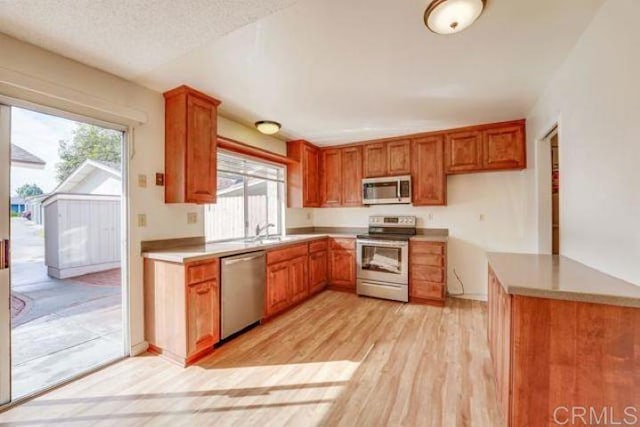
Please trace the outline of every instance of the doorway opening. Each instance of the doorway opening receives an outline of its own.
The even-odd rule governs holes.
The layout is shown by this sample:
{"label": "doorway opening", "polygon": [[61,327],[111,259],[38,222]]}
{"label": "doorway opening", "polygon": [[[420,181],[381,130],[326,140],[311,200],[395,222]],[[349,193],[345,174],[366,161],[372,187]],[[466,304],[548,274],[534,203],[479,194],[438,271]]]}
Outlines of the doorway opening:
{"label": "doorway opening", "polygon": [[124,285],[122,270],[123,242],[123,194],[124,131],[16,107],[3,107],[11,109],[10,134],[10,233],[11,246],[10,297],[11,401],[35,394],[125,356]]}
{"label": "doorway opening", "polygon": [[551,207],[552,217],[551,221],[552,225],[552,255],[559,255],[560,251],[560,210],[559,201],[560,185],[559,162],[559,149],[558,144],[559,142],[557,129],[555,129],[549,138],[550,142],[551,158]]}

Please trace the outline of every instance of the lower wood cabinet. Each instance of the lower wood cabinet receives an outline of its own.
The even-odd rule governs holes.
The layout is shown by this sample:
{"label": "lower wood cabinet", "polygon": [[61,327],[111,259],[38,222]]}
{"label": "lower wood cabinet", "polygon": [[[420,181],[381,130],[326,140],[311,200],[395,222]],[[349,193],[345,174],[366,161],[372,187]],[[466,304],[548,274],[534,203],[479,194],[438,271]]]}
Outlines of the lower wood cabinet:
{"label": "lower wood cabinet", "polygon": [[265,306],[265,313],[266,317],[270,317],[283,311],[300,301],[306,298],[309,294],[308,269],[308,244],[304,243],[268,251],[267,256],[267,275]]}
{"label": "lower wood cabinet", "polygon": [[446,298],[446,243],[426,241],[410,240],[409,272],[410,276],[409,289],[410,301],[413,302],[435,305],[444,305]]}
{"label": "lower wood cabinet", "polygon": [[[487,334],[496,382],[497,397],[506,426],[613,425],[624,425],[625,408],[637,408],[640,397],[638,378],[640,362],[640,308],[508,294],[493,269],[489,265],[488,292]],[[598,417],[602,417],[599,422],[571,422],[572,410],[587,411],[584,420],[588,419],[591,410]],[[638,425],[633,421],[627,425]]]}
{"label": "lower wood cabinet", "polygon": [[328,241],[325,239],[309,243],[309,292],[312,294],[319,292],[325,288],[328,282]]}
{"label": "lower wood cabinet", "polygon": [[150,345],[150,350],[184,366],[213,351],[213,345],[220,340],[220,296],[218,275],[219,269],[219,260],[215,258],[191,263],[181,264],[145,258],[144,265],[145,329],[145,336]]}
{"label": "lower wood cabinet", "polygon": [[333,288],[352,291],[356,290],[356,240],[352,238],[330,238],[329,265],[329,281]]}

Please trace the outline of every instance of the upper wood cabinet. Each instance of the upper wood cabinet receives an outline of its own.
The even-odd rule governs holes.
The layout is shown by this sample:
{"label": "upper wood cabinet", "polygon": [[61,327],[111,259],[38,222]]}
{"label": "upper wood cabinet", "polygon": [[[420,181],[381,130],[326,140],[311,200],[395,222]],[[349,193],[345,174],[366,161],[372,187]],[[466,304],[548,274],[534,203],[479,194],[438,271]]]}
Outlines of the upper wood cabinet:
{"label": "upper wood cabinet", "polygon": [[363,165],[362,152],[362,147],[358,146],[341,148],[342,176],[340,185],[342,190],[342,206],[362,206],[362,169]]}
{"label": "upper wood cabinet", "polygon": [[411,147],[410,140],[399,140],[395,141],[370,143],[363,146],[363,178],[400,175],[409,174],[411,169],[410,154]]}
{"label": "upper wood cabinet", "polygon": [[461,131],[461,132],[446,133],[445,148],[445,169],[447,174],[462,173],[467,172],[478,171],[482,169],[482,150],[483,144],[481,131]]}
{"label": "upper wood cabinet", "polygon": [[526,149],[524,129],[524,123],[507,126],[503,126],[485,130],[483,138],[483,169],[488,170],[522,169],[526,167]]}
{"label": "upper wood cabinet", "polygon": [[525,120],[516,121],[476,126],[446,133],[445,148],[445,170],[447,174],[453,174],[502,170],[522,169],[526,167]]}
{"label": "upper wood cabinet", "polygon": [[407,139],[408,140],[400,140],[387,142],[386,146],[387,148],[387,175],[392,176],[410,174],[411,170],[411,141]]}
{"label": "upper wood cabinet", "polygon": [[181,86],[164,94],[165,100],[165,203],[216,203],[217,183],[217,108],[221,102],[213,98],[186,86]]}
{"label": "upper wood cabinet", "polygon": [[340,149],[323,149],[321,152],[321,198],[322,206],[332,207],[333,206],[340,206],[342,201],[342,158]]}
{"label": "upper wood cabinet", "polygon": [[380,142],[380,143],[365,144],[363,148],[363,157],[364,161],[363,170],[363,174],[364,178],[379,177],[387,175],[387,151],[385,143]]}
{"label": "upper wood cabinet", "polygon": [[413,204],[417,206],[424,205],[446,205],[446,176],[444,172],[444,137],[440,135],[418,138],[412,141],[412,168]]}
{"label": "upper wood cabinet", "polygon": [[321,206],[326,207],[353,206],[362,206],[362,200],[361,187],[363,164],[362,146],[351,146],[342,148],[321,149],[320,164],[321,175],[320,179],[321,197]]}
{"label": "upper wood cabinet", "polygon": [[298,140],[287,142],[287,156],[292,159],[297,161],[297,164],[289,165],[287,169],[288,201],[288,206],[297,208],[306,207],[318,207],[321,205],[320,188],[320,150],[316,147],[304,140]]}

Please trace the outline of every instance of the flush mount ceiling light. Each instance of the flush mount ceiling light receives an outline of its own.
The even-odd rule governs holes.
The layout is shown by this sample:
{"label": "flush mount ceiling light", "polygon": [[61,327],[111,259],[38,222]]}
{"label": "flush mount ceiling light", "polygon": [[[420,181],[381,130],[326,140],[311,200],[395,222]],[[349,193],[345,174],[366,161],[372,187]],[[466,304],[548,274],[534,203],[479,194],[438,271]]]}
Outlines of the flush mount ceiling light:
{"label": "flush mount ceiling light", "polygon": [[462,31],[472,25],[481,14],[484,8],[486,0],[433,0],[426,10],[424,16],[424,21],[427,27],[433,32],[439,34],[453,34]]}
{"label": "flush mount ceiling light", "polygon": [[267,135],[271,135],[276,133],[280,130],[281,126],[280,123],[278,123],[274,121],[259,121],[255,123],[255,126],[259,132],[260,132]]}

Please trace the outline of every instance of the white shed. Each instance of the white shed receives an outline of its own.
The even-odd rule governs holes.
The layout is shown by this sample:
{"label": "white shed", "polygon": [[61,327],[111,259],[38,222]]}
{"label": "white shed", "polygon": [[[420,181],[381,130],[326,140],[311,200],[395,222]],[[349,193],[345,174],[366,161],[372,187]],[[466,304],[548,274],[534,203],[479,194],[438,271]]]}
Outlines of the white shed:
{"label": "white shed", "polygon": [[121,257],[121,184],[120,171],[111,165],[91,160],[87,160],[80,166],[43,201],[45,240],[45,262],[50,276],[61,279],[108,270],[120,267]]}

